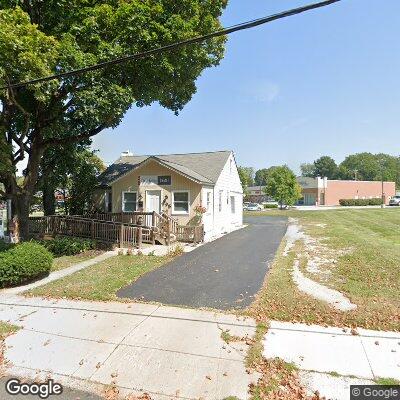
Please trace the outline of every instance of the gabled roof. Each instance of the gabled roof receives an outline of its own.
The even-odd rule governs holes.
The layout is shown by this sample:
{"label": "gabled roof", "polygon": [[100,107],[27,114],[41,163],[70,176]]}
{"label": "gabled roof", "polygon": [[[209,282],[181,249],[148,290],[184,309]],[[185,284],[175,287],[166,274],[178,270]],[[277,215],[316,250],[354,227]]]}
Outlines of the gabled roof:
{"label": "gabled roof", "polygon": [[215,184],[219,177],[232,151],[219,151],[217,152],[194,153],[182,154],[160,155],[130,156],[122,156],[102,173],[99,178],[99,185],[104,187],[111,185],[115,181],[141,165],[145,162],[152,159],[169,168],[197,182],[205,184]]}

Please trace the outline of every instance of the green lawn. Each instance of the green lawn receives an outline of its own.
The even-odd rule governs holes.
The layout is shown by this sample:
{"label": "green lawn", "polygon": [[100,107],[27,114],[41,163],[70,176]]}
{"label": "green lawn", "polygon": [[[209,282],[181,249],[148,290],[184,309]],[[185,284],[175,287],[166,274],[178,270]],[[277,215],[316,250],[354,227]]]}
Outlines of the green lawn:
{"label": "green lawn", "polygon": [[[336,325],[357,326],[374,329],[383,329],[400,330],[400,209],[349,209],[343,210],[309,211],[285,211],[273,210],[257,215],[284,215],[297,219],[305,232],[313,238],[317,239],[321,247],[319,256],[325,257],[329,260],[332,256],[337,260],[323,265],[322,274],[308,272],[304,269],[305,249],[303,242],[298,242],[287,258],[283,256],[284,243],[283,242],[272,267],[266,278],[265,284],[249,312],[261,321],[272,319]],[[295,256],[300,257],[303,270],[310,278],[318,281],[343,293],[358,306],[356,310],[348,312],[335,311],[332,307],[299,291],[292,280],[291,273]]]}
{"label": "green lawn", "polygon": [[57,298],[63,297],[75,299],[82,299],[106,301],[113,300],[119,300],[116,296],[117,290],[129,284],[147,272],[159,267],[171,260],[172,257],[166,256],[162,257],[150,256],[142,256],[122,255],[113,257],[66,277],[37,288],[27,292],[24,294],[36,296],[47,296]]}
{"label": "green lawn", "polygon": [[90,259],[93,258],[102,253],[102,251],[93,250],[85,252],[70,256],[65,256],[54,258],[53,264],[51,270],[52,272],[55,271],[70,267],[71,266]]}

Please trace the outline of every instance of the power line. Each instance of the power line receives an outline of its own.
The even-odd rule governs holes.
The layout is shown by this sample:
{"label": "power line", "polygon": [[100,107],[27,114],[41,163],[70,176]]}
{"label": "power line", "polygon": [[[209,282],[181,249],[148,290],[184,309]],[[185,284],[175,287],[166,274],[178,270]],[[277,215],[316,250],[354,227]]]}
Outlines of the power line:
{"label": "power line", "polygon": [[135,54],[125,56],[108,61],[99,63],[86,67],[44,77],[30,80],[1,87],[0,89],[17,88],[25,86],[49,81],[62,78],[97,70],[109,66],[120,64],[129,61],[142,59],[157,54],[176,49],[176,48],[205,41],[205,40],[230,34],[236,32],[256,27],[276,20],[295,15],[315,9],[330,5],[342,0],[326,0],[320,2],[311,4],[282,12],[261,18],[234,25],[230,27],[201,36],[196,37]]}

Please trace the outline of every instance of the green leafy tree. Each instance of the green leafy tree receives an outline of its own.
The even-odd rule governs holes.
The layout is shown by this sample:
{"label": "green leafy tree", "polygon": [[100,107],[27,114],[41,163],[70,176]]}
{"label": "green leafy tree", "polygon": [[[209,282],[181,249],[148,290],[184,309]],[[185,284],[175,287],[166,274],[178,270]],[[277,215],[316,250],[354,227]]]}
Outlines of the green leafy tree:
{"label": "green leafy tree", "polygon": [[301,176],[306,177],[316,177],[315,168],[315,167],[314,163],[304,163],[300,165],[301,175]]}
{"label": "green leafy tree", "polygon": [[256,186],[265,186],[267,183],[269,177],[273,170],[277,168],[276,166],[270,166],[272,167],[261,169],[256,171],[254,181]]}
{"label": "green leafy tree", "polygon": [[80,215],[90,210],[92,203],[92,198],[97,182],[97,178],[105,168],[104,162],[93,152],[86,150],[78,152],[76,158],[76,163],[69,177],[67,189],[68,191],[68,206],[70,213]]}
{"label": "green leafy tree", "polygon": [[334,159],[329,156],[323,156],[318,159],[314,161],[314,177],[318,176],[322,177],[326,177],[329,179],[335,179],[337,175],[338,171],[338,168],[336,163]]}
{"label": "green leafy tree", "polygon": [[66,198],[65,207],[65,213],[80,214],[87,210],[90,206],[99,174],[104,171],[105,167],[104,163],[94,152],[89,150],[87,145],[74,145],[63,146],[64,157],[60,157],[58,149],[48,149],[43,157],[39,182],[39,187],[43,193],[43,207],[45,215],[53,215],[55,212],[55,191],[64,194]]}
{"label": "green leafy tree", "polygon": [[246,195],[247,193],[247,188],[254,185],[254,169],[250,167],[244,167],[238,166],[238,171],[243,190]]}
{"label": "green leafy tree", "polygon": [[377,181],[383,179],[387,181],[392,181],[396,182],[396,186],[400,188],[400,157],[390,155],[381,153],[375,154],[365,152],[347,156],[343,162],[339,166],[339,173],[340,179],[345,179],[368,180]]}
{"label": "green leafy tree", "polygon": [[[66,145],[85,141],[107,128],[114,128],[120,123],[127,110],[133,106],[142,107],[157,102],[177,114],[196,92],[195,82],[205,68],[218,65],[223,56],[225,37],[219,37],[134,62],[111,66],[96,71],[14,89],[0,90],[0,182],[4,184],[5,189],[0,196],[11,199],[20,236],[24,238],[28,236],[29,201],[36,189],[40,166],[44,153],[49,147],[60,149]],[[0,3],[0,86],[68,71],[129,54],[140,52],[221,29],[219,18],[228,0],[169,0],[147,1],[140,0],[120,1],[115,0],[93,1],[82,0],[60,1],[36,1],[4,0]],[[26,159],[27,163],[22,184],[18,185],[16,179],[16,165]]]}
{"label": "green leafy tree", "polygon": [[297,181],[296,176],[292,170],[285,165],[285,166],[276,167],[270,175],[265,189],[265,193],[269,196],[275,199],[279,203],[281,208],[285,205],[294,205],[297,200],[301,198],[301,188]]}

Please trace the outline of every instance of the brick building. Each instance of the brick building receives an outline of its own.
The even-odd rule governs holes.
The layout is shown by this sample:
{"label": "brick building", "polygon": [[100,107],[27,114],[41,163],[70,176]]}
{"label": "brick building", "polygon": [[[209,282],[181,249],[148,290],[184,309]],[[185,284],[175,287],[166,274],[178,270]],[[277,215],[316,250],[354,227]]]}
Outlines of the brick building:
{"label": "brick building", "polygon": [[339,199],[359,199],[382,198],[384,195],[385,204],[388,204],[390,198],[396,194],[395,182],[386,182],[376,181],[333,180],[318,177],[316,178],[298,177],[298,181],[302,189],[303,197],[302,204],[307,205],[330,205],[328,206],[339,205]]}

